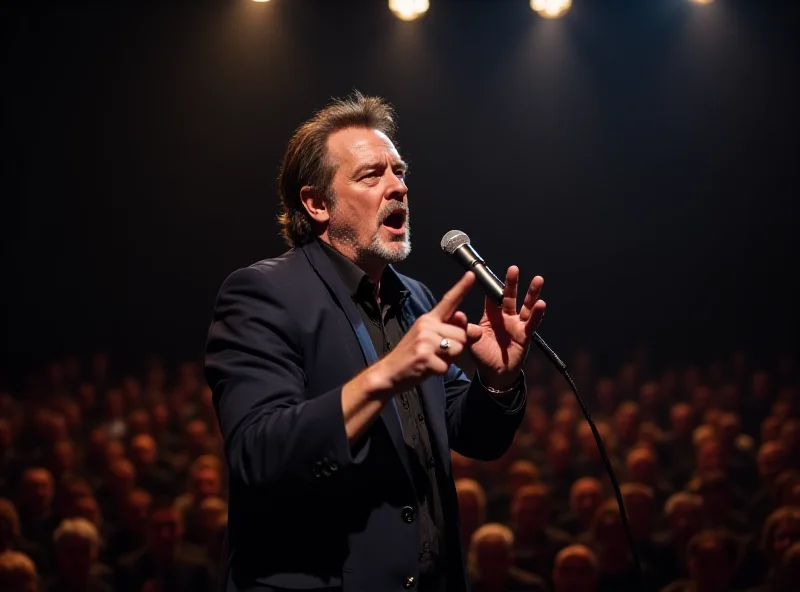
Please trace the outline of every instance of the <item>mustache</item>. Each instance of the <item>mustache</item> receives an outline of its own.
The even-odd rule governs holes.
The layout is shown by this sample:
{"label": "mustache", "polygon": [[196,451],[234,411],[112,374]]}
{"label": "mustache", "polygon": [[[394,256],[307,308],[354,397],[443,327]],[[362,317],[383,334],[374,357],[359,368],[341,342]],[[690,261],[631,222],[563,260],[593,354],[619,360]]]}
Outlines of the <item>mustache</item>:
{"label": "mustache", "polygon": [[392,214],[399,211],[403,211],[407,220],[409,216],[409,208],[405,203],[401,202],[396,203],[384,208],[379,212],[378,221],[379,226]]}

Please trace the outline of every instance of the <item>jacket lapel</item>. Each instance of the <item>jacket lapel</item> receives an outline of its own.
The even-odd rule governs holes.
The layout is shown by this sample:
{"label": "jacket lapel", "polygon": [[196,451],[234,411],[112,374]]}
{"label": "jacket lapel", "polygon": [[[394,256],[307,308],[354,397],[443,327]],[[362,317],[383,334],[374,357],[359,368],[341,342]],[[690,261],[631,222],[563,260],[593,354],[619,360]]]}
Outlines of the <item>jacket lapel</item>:
{"label": "jacket lapel", "polygon": [[[345,314],[351,327],[355,334],[364,357],[365,367],[374,363],[379,360],[368,332],[354,303],[343,282],[323,251],[321,246],[315,241],[301,247],[312,267],[326,286]],[[400,459],[409,477],[412,478],[412,473],[404,442],[401,421],[396,401],[393,397],[390,404],[385,405],[380,416],[385,425]]]}

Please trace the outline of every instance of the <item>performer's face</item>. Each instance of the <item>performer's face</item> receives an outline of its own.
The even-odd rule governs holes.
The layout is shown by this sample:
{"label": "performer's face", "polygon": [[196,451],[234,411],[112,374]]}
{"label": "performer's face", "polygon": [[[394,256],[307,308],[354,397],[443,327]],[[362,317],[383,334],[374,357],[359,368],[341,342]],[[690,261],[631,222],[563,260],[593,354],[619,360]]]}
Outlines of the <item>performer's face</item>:
{"label": "performer's face", "polygon": [[329,242],[341,252],[358,263],[381,264],[398,262],[407,257],[411,249],[407,189],[405,182],[406,166],[390,139],[380,131],[363,128],[351,128],[336,132],[329,137],[328,152],[336,171],[331,186],[332,197],[326,234]]}

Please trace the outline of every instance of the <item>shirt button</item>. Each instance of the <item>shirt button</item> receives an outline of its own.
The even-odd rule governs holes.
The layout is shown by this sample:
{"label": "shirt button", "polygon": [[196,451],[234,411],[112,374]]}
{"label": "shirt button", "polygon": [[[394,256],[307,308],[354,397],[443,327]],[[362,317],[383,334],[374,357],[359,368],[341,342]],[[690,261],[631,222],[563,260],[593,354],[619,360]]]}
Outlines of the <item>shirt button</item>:
{"label": "shirt button", "polygon": [[428,460],[428,464],[427,462],[429,468],[434,468],[435,464],[435,460],[434,457],[430,457]]}
{"label": "shirt button", "polygon": [[409,524],[413,522],[415,513],[413,507],[407,506],[401,509],[401,516],[404,522]]}
{"label": "shirt button", "polygon": [[414,577],[410,576],[405,579],[404,586],[405,589],[410,589],[415,586],[416,581]]}
{"label": "shirt button", "polygon": [[417,419],[421,422],[425,421],[424,420],[424,417],[421,413],[417,415]]}

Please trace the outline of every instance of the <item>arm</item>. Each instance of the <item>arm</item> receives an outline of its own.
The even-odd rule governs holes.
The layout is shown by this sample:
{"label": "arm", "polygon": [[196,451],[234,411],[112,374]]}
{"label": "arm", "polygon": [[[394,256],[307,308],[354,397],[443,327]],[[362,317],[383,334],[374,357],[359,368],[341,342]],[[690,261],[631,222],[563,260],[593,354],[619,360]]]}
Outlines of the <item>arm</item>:
{"label": "arm", "polygon": [[237,270],[227,278],[220,290],[206,346],[206,376],[212,391],[231,473],[244,483],[261,484],[290,481],[315,482],[356,461],[351,452],[351,444],[357,441],[381,410],[384,398],[373,385],[368,373],[361,373],[348,383],[311,399],[306,396],[302,351],[285,304],[270,287],[268,276],[256,268]]}

